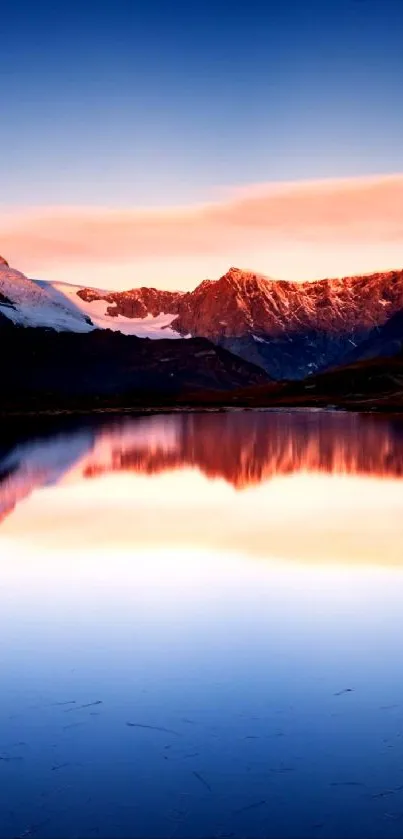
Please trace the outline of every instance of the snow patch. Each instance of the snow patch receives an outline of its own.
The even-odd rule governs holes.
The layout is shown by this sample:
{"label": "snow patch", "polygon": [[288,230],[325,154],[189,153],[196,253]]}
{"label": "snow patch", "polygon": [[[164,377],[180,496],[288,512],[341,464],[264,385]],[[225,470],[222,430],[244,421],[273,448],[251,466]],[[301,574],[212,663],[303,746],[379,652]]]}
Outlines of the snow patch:
{"label": "snow patch", "polygon": [[160,314],[154,317],[149,314],[144,318],[129,318],[121,315],[113,316],[107,314],[107,309],[110,304],[105,300],[97,300],[90,302],[81,299],[77,293],[82,287],[65,283],[51,282],[46,284],[52,291],[52,293],[72,302],[74,306],[78,308],[80,312],[90,318],[95,327],[102,329],[108,329],[128,335],[132,335],[143,338],[158,339],[166,338],[171,339],[182,339],[182,335],[170,328],[170,325],[177,316],[176,314]]}

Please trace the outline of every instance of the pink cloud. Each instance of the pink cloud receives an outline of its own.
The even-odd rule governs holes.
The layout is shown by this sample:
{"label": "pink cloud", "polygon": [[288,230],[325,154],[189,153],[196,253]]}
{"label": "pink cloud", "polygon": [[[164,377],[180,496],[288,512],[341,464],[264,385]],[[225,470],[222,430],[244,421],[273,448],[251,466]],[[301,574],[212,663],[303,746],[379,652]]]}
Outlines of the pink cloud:
{"label": "pink cloud", "polygon": [[268,184],[233,190],[214,203],[159,209],[120,209],[77,207],[44,207],[3,210],[0,214],[0,252],[14,265],[29,273],[52,270],[52,266],[104,264],[115,265],[151,260],[188,259],[207,255],[227,258],[229,265],[233,251],[260,252],[273,247],[288,248],[302,245],[316,248],[353,247],[403,245],[403,174],[387,176],[294,183]]}

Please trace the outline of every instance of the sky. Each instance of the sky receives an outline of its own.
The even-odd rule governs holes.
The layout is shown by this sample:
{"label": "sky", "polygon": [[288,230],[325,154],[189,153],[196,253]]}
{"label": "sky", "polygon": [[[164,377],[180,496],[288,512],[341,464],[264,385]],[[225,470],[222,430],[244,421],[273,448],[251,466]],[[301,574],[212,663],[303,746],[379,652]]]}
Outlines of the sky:
{"label": "sky", "polygon": [[403,246],[403,3],[399,0],[252,0],[248,2],[152,0],[35,0],[6,0],[2,7],[0,66],[0,175],[0,254],[30,276],[124,289],[138,284],[190,288],[207,277],[217,277],[234,264],[284,279],[312,279],[403,266]]}

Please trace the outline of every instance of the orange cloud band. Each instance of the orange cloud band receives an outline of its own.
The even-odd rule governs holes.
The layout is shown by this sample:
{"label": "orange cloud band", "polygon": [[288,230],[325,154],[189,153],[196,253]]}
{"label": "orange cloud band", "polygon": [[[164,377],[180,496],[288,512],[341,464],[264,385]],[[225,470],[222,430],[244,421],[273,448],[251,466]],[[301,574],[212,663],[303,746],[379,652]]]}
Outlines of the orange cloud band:
{"label": "orange cloud band", "polygon": [[67,263],[94,263],[121,264],[136,260],[186,258],[207,254],[231,257],[232,250],[261,251],[273,245],[309,244],[313,247],[333,246],[339,242],[347,245],[386,244],[403,245],[403,174],[396,175],[295,183],[267,184],[234,190],[218,201],[194,206],[151,209],[122,209],[79,207],[48,207],[1,209],[0,214],[0,252],[15,266],[31,273],[39,268]]}
{"label": "orange cloud band", "polygon": [[31,275],[73,277],[89,284],[133,285],[139,282],[171,284],[179,280],[181,285],[221,273],[238,258],[249,267],[289,279],[305,279],[399,267],[403,262],[403,174],[294,183],[264,184],[231,190],[214,202],[185,207],[168,207],[163,209],[74,207],[44,207],[1,209],[0,214],[0,251],[14,266]]}

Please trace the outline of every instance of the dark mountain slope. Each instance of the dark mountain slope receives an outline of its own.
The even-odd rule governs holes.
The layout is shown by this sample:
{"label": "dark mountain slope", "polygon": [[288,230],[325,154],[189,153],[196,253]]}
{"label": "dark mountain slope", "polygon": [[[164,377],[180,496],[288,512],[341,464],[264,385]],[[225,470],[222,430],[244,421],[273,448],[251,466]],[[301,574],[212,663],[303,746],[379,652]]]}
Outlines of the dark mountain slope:
{"label": "dark mountain slope", "polygon": [[380,357],[389,357],[400,353],[403,349],[403,309],[394,314],[385,324],[373,329],[365,340],[360,343],[357,347],[347,354],[343,360],[343,364],[349,364],[362,360]]}
{"label": "dark mountain slope", "polygon": [[[382,410],[403,411],[403,354],[391,357],[365,360],[349,365],[335,368],[297,382],[284,382],[253,386],[228,393],[227,404],[248,407],[285,407],[326,408],[330,407],[360,410]],[[217,402],[217,395],[211,392],[210,403]]]}
{"label": "dark mountain slope", "polygon": [[267,382],[269,378],[262,370],[201,338],[174,341],[166,340],[152,341],[105,330],[97,330],[87,333],[56,332],[50,329],[16,327],[2,320],[0,326],[0,339],[4,360],[1,381],[3,406],[56,405],[84,401],[91,407],[103,400],[125,404],[129,400],[172,398],[188,392],[202,389],[227,390],[252,384]]}

